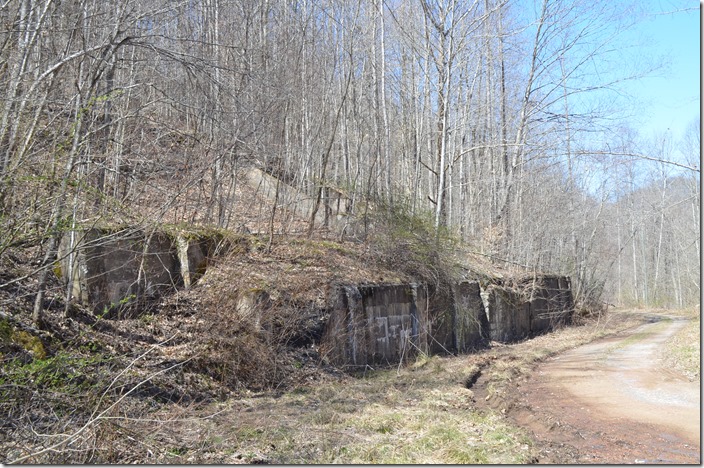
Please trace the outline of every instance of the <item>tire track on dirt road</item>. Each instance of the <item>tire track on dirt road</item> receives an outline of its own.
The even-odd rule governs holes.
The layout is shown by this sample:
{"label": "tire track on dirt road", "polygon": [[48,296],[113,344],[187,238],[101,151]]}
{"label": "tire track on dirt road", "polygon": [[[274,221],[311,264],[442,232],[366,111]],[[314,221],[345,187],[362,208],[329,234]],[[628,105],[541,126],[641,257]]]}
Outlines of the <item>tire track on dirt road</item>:
{"label": "tire track on dirt road", "polygon": [[519,388],[508,415],[518,424],[532,430],[541,452],[540,463],[701,463],[700,440],[700,383],[690,381],[680,374],[663,366],[660,355],[666,340],[687,323],[686,318],[649,314],[648,322],[617,336],[584,345],[550,359],[538,367],[532,377]]}

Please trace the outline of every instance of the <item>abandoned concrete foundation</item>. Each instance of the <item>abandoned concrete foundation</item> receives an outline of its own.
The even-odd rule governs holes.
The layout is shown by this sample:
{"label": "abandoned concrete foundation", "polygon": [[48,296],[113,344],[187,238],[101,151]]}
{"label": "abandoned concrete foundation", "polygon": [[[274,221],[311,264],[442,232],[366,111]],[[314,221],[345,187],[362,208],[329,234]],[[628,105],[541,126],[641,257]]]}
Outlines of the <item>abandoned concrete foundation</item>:
{"label": "abandoned concrete foundation", "polygon": [[415,284],[399,285],[345,285],[333,287],[330,302],[332,311],[326,327],[321,345],[331,361],[340,364],[349,364],[353,366],[363,366],[373,363],[398,362],[418,352],[427,352],[429,324],[427,290]]}
{"label": "abandoned concrete foundation", "polygon": [[[338,365],[357,367],[396,363],[421,354],[456,354],[486,347],[490,341],[511,342],[544,332],[572,320],[574,306],[569,277],[542,275],[523,279],[512,287],[500,284],[489,284],[483,289],[477,281],[461,281],[440,291],[421,283],[360,285],[348,284],[332,284],[326,310],[321,310],[321,317],[328,316],[319,344],[324,354]],[[131,315],[150,300],[193,284],[205,273],[208,263],[216,254],[223,238],[211,235],[204,236],[137,231],[91,229],[68,232],[61,242],[56,270],[72,297],[92,309],[94,313],[118,318]],[[266,329],[261,322],[269,303],[266,291],[256,296],[242,296],[236,314],[253,321],[256,329]]]}
{"label": "abandoned concrete foundation", "polygon": [[71,298],[90,308],[97,314],[121,315],[130,309],[183,287],[189,288],[204,274],[209,260],[215,253],[221,238],[212,235],[200,236],[171,235],[161,232],[146,233],[140,230],[109,230],[96,228],[82,231],[70,231],[61,238],[55,272],[64,283]]}
{"label": "abandoned concrete foundation", "polygon": [[452,286],[450,295],[439,295],[424,285],[415,284],[399,285],[342,285],[334,287],[331,299],[331,313],[320,347],[331,361],[339,365],[363,368],[370,365],[398,363],[421,353],[438,354],[451,354],[462,353],[486,347],[490,341],[511,342],[548,331],[557,325],[570,322],[575,311],[568,277],[540,276],[519,288],[491,285],[487,287],[488,307],[482,302],[480,284],[475,281],[464,281]]}

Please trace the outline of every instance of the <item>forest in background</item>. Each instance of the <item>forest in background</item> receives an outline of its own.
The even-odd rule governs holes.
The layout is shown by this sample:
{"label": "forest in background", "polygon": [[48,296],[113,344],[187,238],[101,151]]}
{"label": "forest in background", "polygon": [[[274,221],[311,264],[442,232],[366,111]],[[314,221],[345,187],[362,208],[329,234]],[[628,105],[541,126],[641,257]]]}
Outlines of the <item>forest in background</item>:
{"label": "forest in background", "polygon": [[243,216],[261,209],[240,190],[244,170],[256,166],[300,190],[317,204],[329,189],[346,195],[355,214],[362,216],[371,204],[381,204],[429,219],[436,229],[446,229],[495,263],[569,275],[579,303],[682,307],[698,304],[700,293],[700,136],[698,119],[680,140],[667,133],[640,136],[629,124],[629,84],[660,66],[631,54],[620,36],[642,16],[637,2],[585,1],[428,0],[405,2],[388,0],[320,1],[274,0],[117,0],[5,0],[0,9],[0,260],[16,247],[42,245],[34,273],[40,286],[34,308],[42,306],[42,294],[63,232],[104,223],[146,226],[161,223],[205,225],[281,236],[314,234],[287,215],[286,207],[276,207],[243,225]]}

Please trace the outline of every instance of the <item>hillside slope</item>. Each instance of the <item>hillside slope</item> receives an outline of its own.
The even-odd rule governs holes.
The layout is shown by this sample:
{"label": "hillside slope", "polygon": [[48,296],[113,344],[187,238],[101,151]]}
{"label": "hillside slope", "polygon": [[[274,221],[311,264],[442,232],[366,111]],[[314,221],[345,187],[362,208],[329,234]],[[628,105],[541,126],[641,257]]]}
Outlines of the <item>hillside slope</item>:
{"label": "hillside slope", "polygon": [[[333,365],[318,347],[327,318],[331,289],[340,284],[406,284],[418,280],[440,290],[452,281],[469,278],[485,282],[494,279],[508,284],[523,270],[501,270],[469,247],[456,242],[447,232],[434,230],[431,222],[403,211],[377,207],[357,224],[365,227],[351,236],[329,229],[317,228],[312,237],[304,236],[306,221],[277,210],[280,219],[268,218],[275,200],[242,183],[237,192],[261,207],[244,213],[235,231],[222,231],[237,246],[224,255],[211,259],[203,276],[193,286],[152,300],[135,313],[118,319],[95,311],[76,300],[65,302],[66,285],[51,273],[47,279],[41,330],[32,325],[32,308],[38,285],[35,274],[44,252],[31,241],[10,248],[3,257],[0,293],[0,351],[3,363],[0,373],[0,411],[4,420],[0,446],[7,460],[48,463],[122,463],[134,459],[129,426],[116,423],[116,417],[136,422],[173,411],[186,413],[221,402],[235,402],[255,391],[278,395],[314,385],[335,385],[352,377]],[[168,452],[168,447],[156,444],[151,451]],[[154,199],[144,207],[159,206]]]}

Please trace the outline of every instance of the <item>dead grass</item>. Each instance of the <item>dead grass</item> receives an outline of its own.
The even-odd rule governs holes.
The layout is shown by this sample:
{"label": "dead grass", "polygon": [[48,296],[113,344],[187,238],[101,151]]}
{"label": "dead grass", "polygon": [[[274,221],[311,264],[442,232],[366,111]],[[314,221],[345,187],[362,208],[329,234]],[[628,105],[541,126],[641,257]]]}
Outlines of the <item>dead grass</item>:
{"label": "dead grass", "polygon": [[689,309],[683,311],[679,311],[679,315],[681,315],[688,319],[687,324],[667,341],[662,357],[664,362],[667,367],[677,370],[686,376],[692,381],[699,380],[701,375],[701,323],[700,310],[698,307]]}
{"label": "dead grass", "polygon": [[[303,387],[282,395],[262,394],[226,402],[225,410],[207,421],[208,427],[200,430],[219,435],[216,446],[226,447],[241,460],[249,463],[263,460],[280,464],[305,463],[383,464],[398,463],[470,464],[485,463],[527,463],[534,455],[530,441],[522,430],[512,427],[495,414],[478,410],[474,402],[473,392],[463,386],[464,367],[453,365],[454,372],[446,366],[456,358],[431,357],[424,366],[370,372],[365,376],[344,378],[339,382],[313,387]],[[183,433],[198,433],[184,428]]]}
{"label": "dead grass", "polygon": [[[578,327],[570,327],[514,345],[500,346],[474,354],[453,357],[421,356],[408,366],[384,370],[370,370],[357,376],[339,374],[320,379],[321,370],[305,365],[297,368],[293,359],[278,361],[287,375],[294,376],[286,385],[257,393],[244,389],[220,402],[212,400],[158,402],[148,394],[141,395],[93,426],[77,446],[82,452],[65,451],[50,460],[121,463],[224,464],[247,463],[357,463],[520,464],[534,461],[538,451],[524,430],[513,426],[497,411],[488,408],[466,384],[470,376],[480,373],[494,391],[499,394],[528,375],[536,362],[559,351],[638,322],[639,315],[615,314]],[[196,384],[205,391],[206,385],[193,380],[199,375],[185,368],[174,375],[166,375],[163,382],[155,380],[153,390],[186,387]],[[155,350],[156,360],[145,362],[145,368],[135,368],[131,381],[137,382],[151,366],[163,359],[189,354],[177,341],[173,347]],[[160,317],[152,317],[144,326],[156,333],[162,325]],[[23,450],[12,454],[18,456],[27,452]],[[188,328],[185,321],[180,328]]]}
{"label": "dead grass", "polygon": [[589,341],[642,323],[643,315],[622,311],[515,344],[500,346],[474,354],[458,356],[420,356],[415,363],[396,369],[368,371],[355,377],[348,375],[313,385],[301,386],[282,393],[267,392],[245,395],[217,405],[205,406],[190,417],[218,413],[213,418],[199,419],[197,424],[184,421],[179,431],[181,439],[171,437],[171,446],[198,447],[174,462],[202,459],[214,463],[255,463],[263,461],[281,464],[308,463],[379,464],[414,463],[457,464],[521,464],[535,461],[538,451],[525,431],[512,425],[502,414],[500,405],[493,409],[485,404],[472,389],[466,387],[468,377],[479,372],[495,398],[500,398],[529,375],[536,363],[556,353]]}
{"label": "dead grass", "polygon": [[[594,318],[578,327],[570,327],[524,342],[457,357],[421,356],[411,365],[387,370],[369,370],[355,377],[331,372],[313,347],[289,347],[302,323],[289,321],[293,312],[302,320],[326,303],[328,285],[335,281],[355,283],[408,281],[401,273],[369,263],[365,244],[300,239],[273,244],[270,252],[266,241],[252,236],[248,247],[211,268],[194,288],[164,299],[154,314],[122,321],[101,321],[79,314],[69,321],[61,319],[61,308],[46,313],[52,328],[66,348],[81,348],[87,356],[115,355],[114,372],[123,371],[130,361],[152,346],[155,350],[124,373],[102,408],[155,372],[188,360],[186,364],[153,378],[115,411],[91,426],[79,443],[48,458],[32,458],[32,462],[222,464],[243,463],[436,463],[440,464],[523,463],[534,461],[537,452],[526,433],[483,404],[466,383],[480,374],[493,395],[499,395],[530,373],[535,363],[555,353],[640,322],[638,314],[616,313]],[[13,459],[48,444],[38,434],[28,434],[25,425],[24,440],[0,438],[0,447]],[[44,433],[72,433],[86,422],[93,405],[73,423],[57,415],[51,426],[41,428]],[[271,313],[254,326],[249,314],[263,311],[242,309],[240,301],[248,293],[252,306],[262,299]],[[27,387],[26,395],[46,396],[36,387]],[[47,403],[44,413],[49,416],[61,406]],[[65,396],[61,403],[81,401],[78,394]]]}

